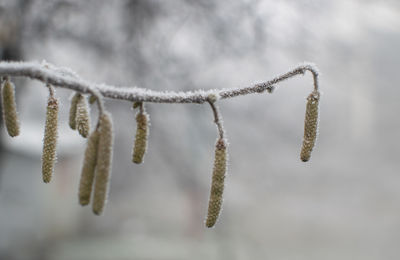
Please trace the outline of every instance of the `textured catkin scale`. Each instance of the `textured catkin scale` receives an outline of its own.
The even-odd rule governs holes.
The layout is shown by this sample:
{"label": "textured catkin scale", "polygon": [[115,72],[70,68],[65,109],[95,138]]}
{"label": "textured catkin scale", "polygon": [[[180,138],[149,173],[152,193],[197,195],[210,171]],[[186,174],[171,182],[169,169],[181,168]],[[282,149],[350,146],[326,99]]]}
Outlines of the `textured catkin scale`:
{"label": "textured catkin scale", "polygon": [[94,194],[92,208],[93,212],[97,215],[101,215],[104,209],[105,204],[107,197],[109,183],[112,157],[113,134],[111,117],[108,113],[104,113],[100,118],[99,139],[97,157],[96,170],[95,177]]}
{"label": "textured catkin scale", "polygon": [[317,135],[318,121],[318,109],[320,93],[315,91],[308,96],[307,101],[305,117],[304,133],[302,149],[301,150],[300,157],[303,162],[307,162],[310,159],[312,150],[315,144],[316,139]]}
{"label": "textured catkin scale", "polygon": [[77,108],[77,104],[79,100],[82,95],[79,93],[75,93],[71,100],[71,102],[69,114],[69,125],[71,129],[76,130],[76,120]]}
{"label": "textured catkin scale", "polygon": [[58,100],[51,96],[48,101],[46,116],[45,129],[43,145],[42,164],[42,170],[43,180],[46,184],[50,182],[54,171],[54,167],[56,159],[57,130],[58,124]]}
{"label": "textured catkin scale", "polygon": [[3,116],[4,120],[7,130],[8,134],[12,137],[18,136],[20,131],[19,122],[17,113],[16,109],[15,92],[15,88],[13,83],[8,80],[6,80],[3,87],[2,92],[2,102]]}
{"label": "textured catkin scale", "polygon": [[79,203],[83,206],[89,204],[91,195],[95,172],[97,160],[98,145],[99,137],[99,132],[95,129],[89,137],[88,140],[84,158],[82,170],[81,175],[79,190]]}
{"label": "textured catkin scale", "polygon": [[133,151],[132,161],[135,163],[139,164],[143,162],[143,158],[146,151],[147,146],[148,130],[148,114],[144,113],[138,113],[136,117],[137,127],[134,146]]}
{"label": "textured catkin scale", "polygon": [[76,126],[80,135],[85,138],[88,136],[90,129],[90,120],[88,104],[87,99],[82,95],[79,96],[76,106]]}
{"label": "textured catkin scale", "polygon": [[223,198],[224,185],[224,181],[226,172],[227,162],[226,145],[223,139],[219,139],[216,144],[214,164],[211,187],[207,218],[206,221],[206,226],[210,228],[214,226],[217,220],[221,210]]}

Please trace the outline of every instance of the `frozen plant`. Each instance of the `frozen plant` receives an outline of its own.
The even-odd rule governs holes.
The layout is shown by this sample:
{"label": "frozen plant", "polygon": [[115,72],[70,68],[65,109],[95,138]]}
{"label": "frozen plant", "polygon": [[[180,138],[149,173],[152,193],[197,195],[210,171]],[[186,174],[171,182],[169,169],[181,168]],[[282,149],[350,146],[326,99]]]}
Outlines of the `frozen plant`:
{"label": "frozen plant", "polygon": [[[304,75],[307,71],[311,72],[313,79],[313,90],[307,99],[304,128],[304,136],[300,156],[301,160],[305,162],[309,160],[317,137],[318,119],[318,107],[320,98],[317,68],[312,64],[304,63],[285,73],[265,82],[246,87],[226,89],[201,90],[185,92],[176,92],[172,91],[164,92],[135,87],[119,87],[89,82],[82,79],[70,69],[60,68],[45,62],[40,63],[26,62],[0,62],[0,75],[2,91],[3,116],[7,131],[11,137],[19,136],[20,130],[14,92],[15,87],[9,77],[25,77],[38,80],[44,83],[49,90],[43,146],[42,165],[43,182],[47,183],[51,181],[56,160],[56,153],[58,118],[58,101],[55,97],[54,87],[66,88],[74,91],[71,101],[69,124],[73,130],[78,130],[79,134],[88,139],[81,175],[79,190],[79,203],[84,206],[89,204],[92,196],[92,209],[95,215],[103,214],[110,182],[112,159],[113,133],[113,126],[111,114],[105,110],[103,98],[132,101],[134,109],[139,109],[136,116],[137,128],[131,160],[135,163],[142,163],[147,147],[149,116],[146,112],[144,106],[145,102],[160,103],[184,103],[209,104],[213,113],[218,132],[218,136],[215,148],[215,154],[206,226],[213,227],[218,219],[222,207],[224,184],[227,166],[227,142],[220,112],[217,103],[223,100],[254,93],[272,92],[276,84],[298,75]],[[89,104],[98,103],[99,113],[96,128],[90,133],[89,105],[85,95],[89,95]]]}

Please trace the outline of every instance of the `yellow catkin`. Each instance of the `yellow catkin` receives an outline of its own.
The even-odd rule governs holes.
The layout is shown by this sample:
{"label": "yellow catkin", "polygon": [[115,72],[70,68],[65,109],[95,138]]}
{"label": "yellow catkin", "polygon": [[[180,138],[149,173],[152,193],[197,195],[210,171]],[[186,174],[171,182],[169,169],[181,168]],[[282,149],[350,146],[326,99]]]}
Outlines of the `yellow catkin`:
{"label": "yellow catkin", "polygon": [[79,201],[82,206],[89,204],[91,195],[95,172],[97,160],[97,156],[99,136],[99,132],[96,130],[89,136],[88,140],[84,158],[82,170],[81,175],[79,190]]}
{"label": "yellow catkin", "polygon": [[42,170],[43,180],[46,184],[50,182],[54,171],[54,167],[56,159],[57,130],[58,124],[58,101],[55,97],[50,97],[48,101],[46,116],[45,130],[44,137],[43,145],[42,164]]}
{"label": "yellow catkin", "polygon": [[76,120],[77,108],[77,104],[79,100],[82,96],[79,92],[75,93],[71,100],[71,102],[69,114],[69,125],[71,129],[76,130]]}
{"label": "yellow catkin", "polygon": [[316,139],[317,135],[318,121],[318,114],[319,96],[320,98],[319,92],[315,91],[309,95],[307,99],[306,111],[305,115],[304,134],[302,147],[300,157],[303,162],[307,162],[310,159],[312,150],[315,144]]}
{"label": "yellow catkin", "polygon": [[217,220],[221,210],[223,198],[224,185],[224,181],[225,177],[227,164],[226,145],[223,139],[219,139],[216,144],[214,165],[212,179],[209,203],[208,208],[208,212],[206,222],[206,226],[210,228],[214,226]]}
{"label": "yellow catkin", "polygon": [[20,131],[19,122],[17,113],[16,109],[15,92],[15,88],[14,84],[7,79],[4,84],[2,91],[2,102],[3,116],[6,127],[9,135],[12,137],[18,136]]}
{"label": "yellow catkin", "polygon": [[147,146],[148,130],[148,114],[139,112],[136,117],[137,127],[137,128],[133,150],[133,154],[132,159],[133,162],[139,164],[143,162],[143,158],[146,151]]}
{"label": "yellow catkin", "polygon": [[80,135],[85,138],[87,137],[90,131],[90,118],[88,108],[88,103],[86,98],[82,95],[80,95],[77,102],[76,107],[76,126]]}
{"label": "yellow catkin", "polygon": [[111,117],[108,113],[104,113],[100,118],[99,138],[96,167],[95,180],[93,201],[92,208],[93,212],[97,215],[101,215],[104,209],[105,203],[107,199],[107,195],[108,191],[110,175],[112,160],[112,156],[113,134]]}

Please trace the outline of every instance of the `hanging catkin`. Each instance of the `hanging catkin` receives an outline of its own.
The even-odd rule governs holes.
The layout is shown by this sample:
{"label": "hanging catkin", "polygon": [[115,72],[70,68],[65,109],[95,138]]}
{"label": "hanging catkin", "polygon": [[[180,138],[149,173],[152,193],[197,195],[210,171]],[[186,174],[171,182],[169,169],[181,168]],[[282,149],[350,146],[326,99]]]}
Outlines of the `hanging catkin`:
{"label": "hanging catkin", "polygon": [[214,164],[211,187],[207,218],[206,221],[206,226],[210,228],[214,226],[217,220],[220,213],[223,199],[224,183],[225,176],[226,170],[226,161],[227,163],[226,156],[227,158],[226,151],[226,144],[224,140],[220,138],[216,144]]}
{"label": "hanging catkin", "polygon": [[307,101],[305,119],[304,132],[303,143],[300,155],[300,157],[303,162],[307,162],[310,158],[312,150],[316,141],[318,124],[318,109],[319,99],[320,95],[318,91],[314,91],[308,96]]}
{"label": "hanging catkin", "polygon": [[134,142],[132,161],[135,163],[139,164],[143,162],[143,158],[146,151],[147,146],[148,130],[148,114],[142,111],[141,111],[137,114],[136,118],[137,128],[135,139],[135,144]]}
{"label": "hanging catkin", "polygon": [[58,100],[50,95],[48,102],[46,116],[45,129],[43,145],[42,164],[42,170],[43,180],[46,184],[50,182],[54,171],[54,167],[56,159],[56,150],[57,136],[58,114]]}
{"label": "hanging catkin", "polygon": [[99,137],[99,132],[96,128],[89,137],[88,140],[84,158],[82,170],[81,175],[79,190],[79,201],[82,206],[89,204],[91,195],[95,172],[97,160],[98,145]]}
{"label": "hanging catkin", "polygon": [[69,114],[69,125],[71,129],[76,130],[76,121],[77,109],[77,105],[79,100],[82,96],[80,93],[76,92],[72,98],[71,101],[70,109]]}
{"label": "hanging catkin", "polygon": [[113,134],[111,117],[109,113],[104,113],[100,118],[99,139],[97,157],[96,170],[95,177],[94,194],[92,207],[93,211],[96,215],[102,214],[107,198],[111,166],[112,157]]}
{"label": "hanging catkin", "polygon": [[86,97],[82,95],[80,95],[77,102],[76,107],[76,126],[80,135],[85,138],[88,136],[90,129],[90,118],[88,109],[88,103]]}
{"label": "hanging catkin", "polygon": [[10,79],[6,79],[2,91],[2,102],[3,116],[6,127],[9,135],[12,137],[18,136],[20,131],[19,122],[17,113],[16,109],[15,92],[15,87],[13,83],[8,80]]}

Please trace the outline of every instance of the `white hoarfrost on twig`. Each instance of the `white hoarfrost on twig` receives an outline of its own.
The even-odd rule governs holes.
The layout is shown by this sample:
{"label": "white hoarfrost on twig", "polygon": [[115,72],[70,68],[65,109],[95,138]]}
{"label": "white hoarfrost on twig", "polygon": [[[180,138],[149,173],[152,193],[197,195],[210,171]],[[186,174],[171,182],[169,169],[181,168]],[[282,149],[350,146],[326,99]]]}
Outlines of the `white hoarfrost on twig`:
{"label": "white hoarfrost on twig", "polygon": [[271,92],[277,83],[298,75],[303,75],[307,71],[312,72],[314,83],[314,89],[318,91],[318,70],[314,64],[310,63],[304,63],[299,65],[293,69],[266,82],[256,84],[252,86],[237,88],[221,89],[201,90],[189,91],[185,92],[179,91],[157,91],[136,87],[118,87],[110,85],[93,83],[82,79],[74,72],[70,69],[57,67],[49,63],[45,62],[40,63],[34,62],[0,62],[0,76],[29,77],[57,87],[66,88],[84,93],[98,93],[107,98],[117,99],[121,100],[162,103],[196,103],[201,104],[208,101],[209,94],[213,94],[220,99],[234,98],[233,97],[255,93]]}

